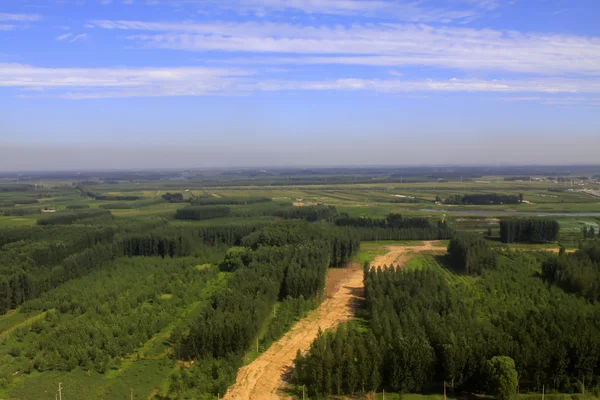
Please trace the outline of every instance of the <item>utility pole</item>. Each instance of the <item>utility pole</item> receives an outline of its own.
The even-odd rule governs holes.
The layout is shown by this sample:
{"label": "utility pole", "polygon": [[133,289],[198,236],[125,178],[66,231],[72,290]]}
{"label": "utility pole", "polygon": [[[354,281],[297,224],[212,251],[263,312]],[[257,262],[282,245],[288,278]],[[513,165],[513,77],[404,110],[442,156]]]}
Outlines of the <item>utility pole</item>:
{"label": "utility pole", "polygon": [[133,392],[133,388],[130,388],[130,400],[133,400],[134,399]]}
{"label": "utility pole", "polygon": [[58,392],[59,400],[62,400],[62,383],[59,382],[58,388]]}
{"label": "utility pole", "polygon": [[545,385],[543,385],[542,394],[542,400],[544,400],[545,390]]}
{"label": "utility pole", "polygon": [[305,385],[303,385],[302,388],[302,396],[303,400],[305,400]]}

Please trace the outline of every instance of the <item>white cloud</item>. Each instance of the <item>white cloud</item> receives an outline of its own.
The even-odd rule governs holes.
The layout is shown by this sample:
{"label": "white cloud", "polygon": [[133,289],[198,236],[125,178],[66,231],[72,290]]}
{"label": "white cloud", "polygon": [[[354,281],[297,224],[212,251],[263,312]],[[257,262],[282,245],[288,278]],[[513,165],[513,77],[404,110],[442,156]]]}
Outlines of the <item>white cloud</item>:
{"label": "white cloud", "polygon": [[0,24],[0,31],[6,31],[13,30],[15,27],[15,25],[4,24]]}
{"label": "white cloud", "polygon": [[34,14],[24,14],[4,13],[0,13],[0,21],[9,21],[28,22],[37,21],[41,19],[40,15]]}
{"label": "white cloud", "polygon": [[63,34],[56,37],[56,40],[61,41],[65,40],[66,39],[67,39],[72,36],[72,33],[65,33],[67,34]]}
{"label": "white cloud", "polygon": [[73,42],[81,41],[86,39],[88,35],[86,33],[75,35],[71,40],[70,38],[70,43],[75,43]]}
{"label": "white cloud", "polygon": [[497,7],[498,3],[494,0],[454,0],[453,5],[450,1],[447,7],[439,7],[439,2],[427,0],[289,0],[146,0],[144,4],[157,5],[171,5],[179,7],[185,5],[191,5],[201,7],[200,12],[211,8],[224,9],[243,14],[252,14],[262,17],[275,13],[292,12],[310,14],[311,16],[324,15],[371,17],[383,18],[398,21],[438,23],[461,22],[468,22]]}
{"label": "white cloud", "polygon": [[600,107],[600,97],[596,96],[591,97],[583,96],[573,97],[575,96],[568,96],[566,97],[562,96],[558,97],[554,96],[553,97],[547,96],[543,97],[537,96],[516,96],[514,97],[509,97],[501,98],[500,101],[511,102],[536,102],[548,105],[575,106],[579,106]]}
{"label": "white cloud", "polygon": [[446,80],[434,80],[430,79],[418,80],[384,79],[341,79],[326,81],[275,81],[259,82],[242,88],[249,90],[280,91],[285,90],[358,90],[390,93],[409,92],[480,92],[503,93],[517,93],[521,92],[532,93],[600,93],[600,80],[549,78],[530,80],[496,80],[462,79],[453,78]]}
{"label": "white cloud", "polygon": [[231,89],[236,81],[252,72],[234,69],[189,67],[173,68],[43,68],[17,64],[0,64],[0,87],[12,87],[27,90],[48,91],[50,96],[76,98],[113,97],[171,96],[198,95],[212,93],[220,93]]}
{"label": "white cloud", "polygon": [[363,79],[355,78],[314,81],[274,80],[262,78],[252,71],[221,68],[191,67],[169,68],[43,68],[17,64],[0,64],[0,87],[11,87],[23,90],[45,91],[49,97],[88,98],[167,96],[234,95],[246,94],[258,91],[363,91],[391,93],[464,92],[499,93],[525,93],[532,95],[545,94],[596,95],[600,94],[600,79],[544,78],[529,80],[436,79],[407,80],[401,79]]}
{"label": "white cloud", "polygon": [[222,22],[196,23],[170,23],[131,21],[102,21],[92,21],[92,25],[100,28],[136,31],[141,33],[128,37],[145,47],[200,51],[217,51],[260,54],[265,55],[286,54],[287,58],[266,58],[257,62],[297,64],[351,64],[390,67],[408,65],[458,69],[521,72],[537,74],[600,74],[600,38],[573,35],[527,34],[517,32],[453,27],[437,27],[421,24],[369,24],[346,26],[307,26],[267,22],[263,23],[253,22],[240,23]]}

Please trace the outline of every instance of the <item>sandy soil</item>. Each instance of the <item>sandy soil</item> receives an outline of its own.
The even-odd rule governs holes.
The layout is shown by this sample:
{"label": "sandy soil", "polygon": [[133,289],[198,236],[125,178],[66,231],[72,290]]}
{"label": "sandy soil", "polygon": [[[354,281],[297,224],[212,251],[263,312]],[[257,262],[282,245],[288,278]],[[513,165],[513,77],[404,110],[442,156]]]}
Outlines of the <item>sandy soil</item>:
{"label": "sandy soil", "polygon": [[402,264],[415,255],[423,251],[435,251],[446,252],[447,247],[439,245],[439,241],[426,241],[414,246],[386,246],[388,253],[376,257],[370,265],[374,267],[388,265],[386,266]]}
{"label": "sandy soil", "polygon": [[324,331],[351,319],[354,314],[354,309],[363,294],[363,271],[361,265],[354,264],[342,269],[329,269],[326,285],[326,298],[317,309],[313,311],[305,318],[297,323],[285,336],[275,343],[252,363],[240,369],[237,376],[236,382],[225,395],[224,400],[283,399],[289,398],[283,392],[286,383],[281,378],[290,371],[298,349],[305,352],[317,335],[319,328]]}
{"label": "sandy soil", "polygon": [[[251,363],[238,371],[236,382],[225,395],[224,400],[251,400],[292,399],[284,393],[285,385],[284,376],[291,371],[294,359],[298,350],[306,352],[317,335],[319,329],[325,331],[351,319],[354,315],[354,310],[363,295],[363,268],[357,264],[353,264],[344,269],[329,269],[326,282],[326,297],[319,307],[298,323],[283,337]],[[395,264],[403,263],[415,254],[424,251],[445,251],[446,247],[439,246],[437,241],[419,243],[417,246],[388,246],[389,254],[377,257],[372,265]]]}

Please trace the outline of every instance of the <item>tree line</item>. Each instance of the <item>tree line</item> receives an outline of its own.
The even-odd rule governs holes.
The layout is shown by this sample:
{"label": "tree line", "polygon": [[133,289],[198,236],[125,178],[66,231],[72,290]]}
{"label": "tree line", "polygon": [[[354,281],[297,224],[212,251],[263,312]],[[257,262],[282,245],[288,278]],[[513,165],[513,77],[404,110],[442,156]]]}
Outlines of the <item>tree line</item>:
{"label": "tree line", "polygon": [[177,210],[174,216],[175,219],[186,220],[202,220],[226,217],[231,214],[231,210],[229,207],[221,206],[188,206],[190,207],[182,208]]}
{"label": "tree line", "polygon": [[456,195],[452,195],[442,200],[439,196],[435,199],[443,204],[460,205],[490,205],[513,204],[520,204],[523,200],[523,195],[509,195],[493,193],[487,194],[474,194]]}
{"label": "tree line", "polygon": [[316,206],[310,206],[296,207],[292,206],[278,209],[275,210],[272,215],[285,219],[300,219],[311,222],[315,222],[321,220],[331,220],[337,213],[335,206],[328,206],[318,205]]}
{"label": "tree line", "polygon": [[554,242],[558,240],[560,231],[560,226],[557,220],[541,219],[505,219],[500,221],[500,238],[503,243],[511,243],[515,242],[522,243],[543,243]]}
{"label": "tree line", "polygon": [[77,209],[49,214],[38,219],[37,224],[40,225],[65,225],[87,220],[92,219],[112,219],[112,215],[109,210],[101,209]]}
{"label": "tree line", "polygon": [[344,227],[352,227],[359,233],[361,240],[375,241],[376,240],[442,240],[449,239],[453,234],[452,229],[443,221],[438,221],[434,223],[428,218],[414,217],[405,217],[400,214],[389,214],[386,218],[380,219],[357,217],[351,217],[346,213],[342,213],[333,221],[337,226]]}
{"label": "tree line", "polygon": [[248,205],[262,203],[267,203],[272,201],[272,199],[267,197],[223,197],[219,198],[211,196],[209,197],[205,197],[195,198],[191,200],[191,204],[199,206],[208,205]]}

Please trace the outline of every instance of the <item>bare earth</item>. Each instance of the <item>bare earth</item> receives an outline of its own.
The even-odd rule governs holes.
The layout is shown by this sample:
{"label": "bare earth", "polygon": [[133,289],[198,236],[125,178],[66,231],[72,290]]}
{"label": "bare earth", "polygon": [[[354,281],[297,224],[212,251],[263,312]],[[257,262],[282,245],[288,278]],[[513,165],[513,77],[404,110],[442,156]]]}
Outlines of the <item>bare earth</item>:
{"label": "bare earth", "polygon": [[240,369],[237,376],[236,382],[225,395],[224,400],[283,399],[289,398],[281,391],[285,386],[282,376],[286,374],[292,366],[297,350],[306,351],[317,335],[319,328],[324,331],[334,327],[343,322],[350,320],[353,316],[353,305],[362,296],[363,288],[363,269],[357,264],[353,264],[343,269],[331,269],[327,275],[326,297],[317,310],[312,311],[308,316],[297,323],[285,336],[275,343],[252,363]]}
{"label": "bare earth", "polygon": [[[283,392],[287,383],[282,378],[290,371],[298,349],[302,352],[306,352],[317,335],[319,328],[324,331],[349,320],[354,316],[354,307],[363,295],[363,268],[357,264],[353,264],[343,269],[330,269],[327,276],[326,287],[326,298],[319,307],[299,322],[282,338],[250,364],[242,368],[238,372],[236,382],[225,395],[224,400],[251,400],[292,399]],[[389,253],[376,259],[371,265],[396,264],[403,263],[413,255],[423,251],[446,251],[445,247],[436,246],[437,242],[424,242],[416,246],[388,246]]]}
{"label": "bare earth", "polygon": [[388,253],[376,257],[370,264],[374,267],[388,265],[386,266],[395,265],[401,265],[403,264],[415,255],[423,251],[436,251],[445,252],[448,248],[444,246],[440,246],[438,241],[426,241],[414,246],[386,246]]}

